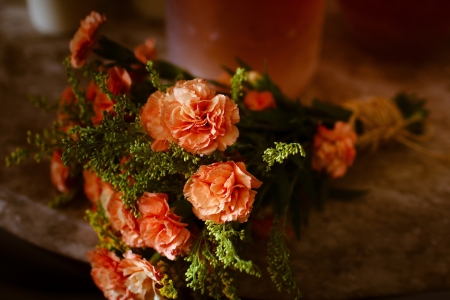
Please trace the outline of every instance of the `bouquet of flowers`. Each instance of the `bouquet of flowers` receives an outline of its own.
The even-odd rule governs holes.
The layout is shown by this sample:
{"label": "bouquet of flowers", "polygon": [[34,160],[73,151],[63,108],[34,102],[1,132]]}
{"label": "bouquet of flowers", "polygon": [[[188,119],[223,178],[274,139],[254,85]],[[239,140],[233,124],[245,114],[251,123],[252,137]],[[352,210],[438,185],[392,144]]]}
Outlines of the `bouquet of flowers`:
{"label": "bouquet of flowers", "polygon": [[[340,106],[314,100],[311,106],[302,105],[298,99],[288,99],[266,73],[260,74],[240,60],[237,71],[226,69],[230,82],[201,79],[170,63],[156,58],[155,41],[151,38],[131,51],[99,33],[99,29],[107,18],[93,11],[83,21],[70,43],[71,55],[64,62],[70,84],[56,102],[49,102],[45,98],[31,97],[37,107],[56,111],[56,119],[52,127],[38,134],[28,133],[29,148],[19,148],[7,158],[7,164],[19,163],[32,154],[38,162],[45,157],[51,158],[51,180],[61,194],[49,204],[55,207],[83,194],[93,203],[85,216],[100,238],[97,249],[88,253],[94,281],[108,299],[181,299],[188,296],[238,299],[236,277],[239,272],[261,277],[260,267],[266,267],[277,289],[300,294],[289,264],[289,251],[285,240],[294,235],[299,238],[301,227],[307,224],[310,210],[321,206],[328,197],[352,197],[360,195],[365,191],[332,189],[328,179],[343,177],[355,158],[357,148],[377,148],[380,143],[390,141],[411,142],[425,134],[424,121],[427,116],[423,100],[401,94],[392,99],[373,97],[365,101],[353,101]],[[252,237],[267,240],[267,266],[256,266],[248,255]]]}

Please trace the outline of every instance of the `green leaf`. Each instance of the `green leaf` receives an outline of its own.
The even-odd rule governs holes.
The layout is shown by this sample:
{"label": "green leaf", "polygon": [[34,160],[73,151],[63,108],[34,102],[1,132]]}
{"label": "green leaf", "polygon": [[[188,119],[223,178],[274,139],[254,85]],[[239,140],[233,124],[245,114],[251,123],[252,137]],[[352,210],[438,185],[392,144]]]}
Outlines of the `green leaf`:
{"label": "green leaf", "polygon": [[267,168],[265,169],[269,172],[271,168],[276,162],[280,164],[284,162],[289,156],[298,154],[301,156],[305,157],[306,155],[305,151],[299,143],[289,143],[275,142],[275,148],[269,148],[264,151],[263,157],[263,161],[267,163]]}
{"label": "green leaf", "polygon": [[290,193],[291,183],[289,179],[283,166],[281,165],[276,165],[273,169],[273,175],[275,179],[276,188],[278,192],[278,198],[276,201],[276,207],[275,205],[277,215],[281,215],[283,213],[283,209],[288,206],[290,198]]}
{"label": "green leaf", "polygon": [[161,77],[162,78],[168,79],[172,79],[172,80],[176,78],[179,79],[190,80],[195,78],[194,76],[184,69],[181,68],[167,61],[163,60],[154,60],[153,63],[153,67],[157,70]]}
{"label": "green leaf", "polygon": [[268,267],[267,269],[271,277],[272,281],[280,292],[281,292],[284,286],[289,294],[293,292],[297,294],[295,299],[301,299],[301,294],[292,272],[290,261],[290,251],[286,244],[287,235],[286,237],[285,225],[286,213],[283,215],[274,219],[274,223],[271,229],[269,242],[268,243],[268,252],[267,257]]}
{"label": "green leaf", "polygon": [[312,108],[313,108],[321,112],[326,116],[336,120],[334,121],[345,121],[347,122],[350,118],[352,114],[352,112],[339,106],[330,103],[319,101],[318,99],[314,99],[312,102]]}
{"label": "green leaf", "polygon": [[241,102],[240,101],[242,94],[242,82],[246,80],[248,75],[244,68],[238,68],[235,73],[231,80],[231,84],[232,92],[231,90],[232,99],[237,102]]}
{"label": "green leaf", "polygon": [[297,188],[298,190],[298,181],[300,177],[301,169],[297,169],[295,172],[294,176],[292,178],[291,184],[289,190],[290,195],[289,198],[290,199],[289,204],[289,208],[291,215],[291,219],[292,223],[297,239],[300,239],[301,216],[300,209],[300,202],[299,195],[298,191],[294,193],[294,189]]}
{"label": "green leaf", "polygon": [[135,63],[136,64],[143,64],[135,56],[133,51],[115,42],[102,35],[97,39],[97,40],[100,47],[93,50],[95,53],[103,58],[119,62],[125,64]]}

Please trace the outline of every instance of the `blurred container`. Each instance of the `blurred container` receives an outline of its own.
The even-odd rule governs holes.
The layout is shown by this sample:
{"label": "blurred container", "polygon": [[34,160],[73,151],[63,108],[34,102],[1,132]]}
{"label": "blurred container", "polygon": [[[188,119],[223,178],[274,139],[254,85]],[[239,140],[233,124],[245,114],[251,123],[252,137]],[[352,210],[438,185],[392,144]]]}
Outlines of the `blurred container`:
{"label": "blurred container", "polygon": [[166,24],[169,60],[187,69],[195,75],[211,79],[218,79],[223,72],[220,66],[224,65],[233,69],[238,66],[234,58],[238,57],[258,71],[263,72],[266,64],[270,75],[286,94],[293,96],[297,96],[303,91],[315,72],[319,61],[325,4],[324,0],[272,1],[248,0],[217,0],[213,1],[203,0],[166,0]]}
{"label": "blurred container", "polygon": [[338,0],[339,5],[347,27],[350,32],[361,45],[375,53],[395,58],[422,58],[432,53],[450,37],[450,0]]}
{"label": "blurred container", "polygon": [[150,20],[159,22],[164,21],[165,17],[165,0],[133,0],[133,4],[136,12],[143,17]]}
{"label": "blurred container", "polygon": [[42,34],[55,36],[74,33],[80,25],[80,20],[84,19],[92,10],[98,10],[101,6],[102,0],[79,0],[75,1],[67,0],[27,0],[27,6],[30,19],[32,24],[37,31]]}

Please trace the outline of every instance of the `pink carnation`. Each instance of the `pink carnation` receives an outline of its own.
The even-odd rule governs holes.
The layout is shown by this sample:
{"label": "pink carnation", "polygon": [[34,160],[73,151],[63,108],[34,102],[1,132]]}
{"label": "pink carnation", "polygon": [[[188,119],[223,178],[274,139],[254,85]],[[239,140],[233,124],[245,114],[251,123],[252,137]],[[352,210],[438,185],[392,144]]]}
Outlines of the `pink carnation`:
{"label": "pink carnation", "polygon": [[189,251],[190,243],[190,232],[185,228],[187,224],[180,222],[181,217],[174,214],[170,211],[167,201],[169,197],[165,194],[156,194],[147,192],[138,200],[138,208],[142,215],[137,221],[140,229],[140,234],[146,246],[154,248],[155,250],[164,255],[169,259],[174,260],[177,255],[181,255]]}
{"label": "pink carnation", "polygon": [[132,299],[130,293],[125,285],[125,278],[122,274],[122,272],[118,270],[120,259],[112,252],[110,252],[106,249],[97,249],[94,251],[88,252],[88,257],[90,261],[92,269],[91,271],[91,275],[96,285],[104,294],[105,298],[113,300],[120,299]]}
{"label": "pink carnation", "polygon": [[206,166],[201,166],[186,184],[184,188],[184,195],[193,205],[193,211],[201,220],[210,220],[216,223],[224,223],[230,221],[246,222],[251,212],[255,196],[257,192],[251,189],[259,188],[263,183],[247,172],[244,163],[230,161],[225,163],[216,163]]}
{"label": "pink carnation", "polygon": [[153,38],[147,38],[144,43],[137,46],[134,50],[135,57],[140,61],[145,64],[150,60],[154,60],[156,56],[155,39]]}
{"label": "pink carnation", "polygon": [[99,27],[105,22],[106,18],[98,13],[93,11],[93,12],[80,22],[80,26],[71,41],[69,45],[71,53],[71,64],[73,68],[79,68],[84,65],[90,52],[96,41],[96,33]]}
{"label": "pink carnation", "polygon": [[133,299],[159,299],[158,295],[155,297],[156,292],[155,285],[160,283],[161,278],[161,274],[156,271],[155,267],[146,260],[141,258],[141,256],[134,254],[130,250],[124,254],[124,259],[121,260],[119,264],[118,269],[125,279],[124,284],[129,291],[133,294]]}
{"label": "pink carnation", "polygon": [[247,108],[251,110],[258,111],[259,111],[271,108],[275,108],[276,106],[274,98],[271,92],[267,91],[261,91],[263,92],[255,91],[252,90],[247,92],[244,99],[244,103]]}
{"label": "pink carnation", "polygon": [[320,125],[314,138],[314,144],[312,166],[314,170],[321,171],[325,170],[332,178],[342,177],[346,173],[348,166],[352,165],[355,158],[356,152],[354,145],[357,139],[357,136],[352,127],[347,123],[339,121],[335,123],[334,129],[330,130],[324,126]]}
{"label": "pink carnation", "polygon": [[237,105],[231,99],[224,95],[216,93],[203,78],[187,81],[179,81],[164,94],[159,92],[151,96],[141,112],[141,119],[144,126],[155,140],[163,140],[175,142],[187,151],[196,154],[210,154],[217,149],[223,151],[237,140],[239,133],[235,125],[239,120],[239,113]]}

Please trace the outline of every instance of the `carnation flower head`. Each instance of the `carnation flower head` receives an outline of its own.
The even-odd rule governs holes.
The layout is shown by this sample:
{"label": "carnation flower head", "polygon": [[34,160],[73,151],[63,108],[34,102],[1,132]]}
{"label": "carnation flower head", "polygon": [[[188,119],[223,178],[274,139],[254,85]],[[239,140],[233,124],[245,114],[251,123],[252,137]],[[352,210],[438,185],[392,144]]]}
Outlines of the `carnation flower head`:
{"label": "carnation flower head", "polygon": [[130,76],[126,69],[122,68],[118,66],[114,66],[114,67],[108,69],[107,73],[109,77],[108,78],[106,83],[108,88],[114,95],[118,95],[125,94],[130,91],[132,81]]}
{"label": "carnation flower head", "polygon": [[150,60],[154,60],[156,57],[155,39],[153,38],[147,38],[144,43],[139,45],[135,47],[134,52],[136,58],[140,61],[145,64]]}
{"label": "carnation flower head", "polygon": [[114,110],[114,106],[115,102],[110,99],[106,94],[101,91],[100,87],[93,82],[91,82],[88,87],[86,95],[87,101],[92,102],[94,114],[95,114],[91,119],[92,123],[96,126],[100,125],[103,119],[103,111],[110,113]]}
{"label": "carnation flower head", "polygon": [[135,299],[159,299],[159,297],[155,297],[156,292],[155,285],[160,283],[161,275],[146,259],[144,259],[139,255],[132,253],[130,249],[124,255],[124,259],[121,260],[119,264],[118,269],[122,274],[125,279],[124,283],[126,287],[133,295]]}
{"label": "carnation flower head", "polygon": [[99,248],[94,251],[90,251],[87,255],[92,267],[91,271],[91,275],[95,283],[107,299],[130,299],[130,293],[125,285],[125,278],[122,274],[122,272],[118,270],[120,260],[113,252],[109,252],[107,249]]}
{"label": "carnation flower head", "polygon": [[62,157],[62,152],[59,150],[53,152],[51,161],[50,165],[50,169],[51,181],[56,188],[62,193],[66,193],[70,191],[71,185],[70,171],[69,167],[65,166],[61,159]]}
{"label": "carnation flower head", "polygon": [[83,185],[84,192],[87,198],[93,203],[95,203],[100,200],[100,198],[102,191],[102,185],[104,184],[103,180],[99,177],[97,175],[93,170],[89,169],[83,169],[83,173],[82,173],[84,181],[84,187]]}
{"label": "carnation flower head", "polygon": [[69,47],[71,52],[71,56],[70,61],[73,68],[79,68],[85,64],[87,58],[96,42],[96,34],[98,29],[106,20],[105,16],[101,15],[93,10],[86,18],[80,22],[80,26],[79,28],[70,42]]}
{"label": "carnation flower head", "polygon": [[151,247],[169,259],[174,260],[177,255],[182,255],[188,252],[191,244],[190,233],[186,228],[187,224],[180,222],[181,218],[170,211],[167,201],[169,197],[165,194],[159,193],[150,193],[146,192],[138,201],[138,208],[142,215],[137,221],[140,229],[140,234],[146,246]]}
{"label": "carnation flower head", "polygon": [[125,207],[121,198],[122,194],[121,192],[116,192],[118,193],[113,194],[108,203],[107,208],[108,217],[112,228],[116,231],[120,232],[122,236],[122,240],[130,247],[145,247],[144,243],[140,235],[138,225],[134,216]]}
{"label": "carnation flower head", "polygon": [[165,94],[160,91],[156,91],[155,93],[151,94],[146,103],[142,108],[140,114],[141,122],[143,126],[155,140],[152,143],[152,150],[157,151],[163,151],[168,149],[170,140],[171,141],[175,142],[175,140],[164,128],[161,124],[161,109],[165,98]]}
{"label": "carnation flower head", "polygon": [[196,154],[210,154],[217,149],[223,151],[229,146],[235,143],[239,134],[236,124],[239,120],[239,113],[237,105],[227,96],[215,92],[204,79],[197,79],[187,81],[179,81],[165,93],[158,92],[151,96],[141,112],[141,118],[143,125],[155,140],[173,141],[187,151]]}
{"label": "carnation flower head", "polygon": [[357,136],[350,124],[341,121],[335,122],[334,129],[329,129],[320,124],[314,138],[313,158],[312,163],[312,168],[317,171],[324,171],[332,177],[330,178],[336,178],[344,176],[349,166],[352,165],[355,158],[356,152],[354,145],[357,139]]}
{"label": "carnation flower head", "polygon": [[251,110],[258,111],[264,110],[277,107],[273,96],[271,92],[267,91],[259,91],[251,90],[246,93],[244,100],[244,103],[247,108]]}
{"label": "carnation flower head", "polygon": [[255,189],[260,187],[262,183],[247,171],[244,163],[231,161],[223,163],[216,163],[209,165],[200,167],[197,171],[184,186],[184,196],[192,203],[194,213],[202,220],[210,220],[216,223],[223,223],[231,221],[246,222],[251,212],[256,193]]}

